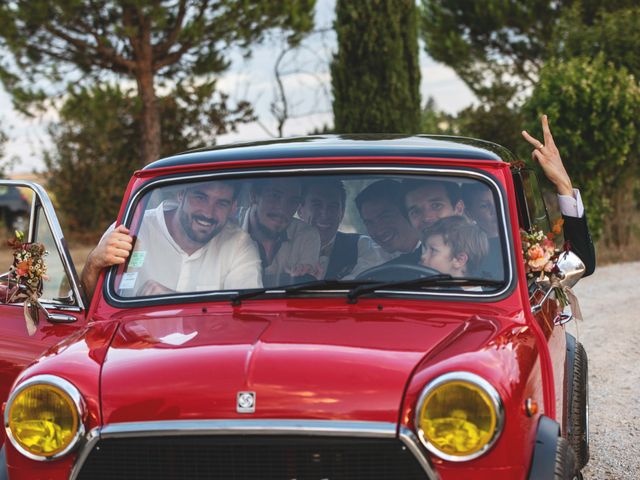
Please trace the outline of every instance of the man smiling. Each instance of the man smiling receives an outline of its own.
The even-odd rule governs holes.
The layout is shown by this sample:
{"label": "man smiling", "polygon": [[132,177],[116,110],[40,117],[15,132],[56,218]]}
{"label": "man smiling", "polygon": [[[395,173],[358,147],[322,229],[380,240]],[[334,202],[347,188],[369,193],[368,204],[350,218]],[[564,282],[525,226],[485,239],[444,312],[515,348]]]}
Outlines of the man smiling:
{"label": "man smiling", "polygon": [[311,280],[320,276],[319,264],[320,238],[318,232],[312,227],[294,216],[302,200],[302,186],[300,180],[292,178],[266,178],[257,180],[252,183],[250,195],[251,205],[241,222],[242,228],[249,233],[258,246],[263,268],[263,282],[266,287],[290,284],[296,279],[302,281]]}
{"label": "man smiling", "polygon": [[236,208],[237,182],[212,181],[189,185],[179,192],[175,201],[164,201],[157,207],[145,212],[135,243],[128,229],[122,225],[107,231],[98,245],[89,256],[82,274],[83,285],[89,295],[93,292],[100,270],[105,267],[124,263],[133,251],[133,255],[119,287],[119,293],[123,296],[140,296],[159,295],[174,292],[218,290],[261,287],[260,259],[256,248],[250,237],[237,226],[227,221]]}
{"label": "man smiling", "polygon": [[343,182],[339,179],[326,177],[319,177],[311,179],[303,185],[303,200],[298,212],[300,218],[318,230],[321,242],[320,259],[320,275],[328,279],[340,279],[357,275],[359,272],[377,265],[384,261],[380,248],[367,236],[356,233],[346,233],[338,230],[344,217],[347,195]]}

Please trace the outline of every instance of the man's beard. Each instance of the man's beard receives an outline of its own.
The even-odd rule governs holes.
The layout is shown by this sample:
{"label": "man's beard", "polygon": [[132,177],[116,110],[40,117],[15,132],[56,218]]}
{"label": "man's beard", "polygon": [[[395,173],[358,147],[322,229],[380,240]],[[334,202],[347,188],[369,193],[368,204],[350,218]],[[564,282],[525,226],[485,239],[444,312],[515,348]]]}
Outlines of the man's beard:
{"label": "man's beard", "polygon": [[[181,225],[188,238],[194,242],[203,245],[207,243],[221,231],[225,224],[221,225],[216,221],[201,215],[196,215],[194,216],[186,214],[183,210],[179,210],[178,214]],[[197,233],[192,227],[192,221],[199,220],[212,223],[211,231],[207,233]]]}

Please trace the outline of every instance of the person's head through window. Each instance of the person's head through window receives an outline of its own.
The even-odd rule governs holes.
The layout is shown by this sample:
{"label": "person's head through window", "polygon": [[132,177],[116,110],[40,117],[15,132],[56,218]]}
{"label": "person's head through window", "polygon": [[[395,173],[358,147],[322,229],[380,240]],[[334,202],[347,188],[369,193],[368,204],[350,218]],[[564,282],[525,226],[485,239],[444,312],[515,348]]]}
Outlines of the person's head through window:
{"label": "person's head through window", "polygon": [[453,277],[464,277],[477,275],[483,258],[487,255],[489,247],[487,236],[478,226],[470,222],[464,216],[451,216],[439,220],[426,229],[423,238],[423,253],[420,263],[424,266],[432,268],[444,274],[449,274]]}
{"label": "person's head through window", "polygon": [[370,237],[387,252],[392,254],[397,252],[408,253],[416,249],[419,239],[419,234],[408,221],[404,207],[404,198],[402,185],[394,180],[386,179],[370,184],[356,198],[356,204],[361,217]]}
{"label": "person's head through window", "polygon": [[294,215],[301,202],[302,189],[300,181],[292,178],[268,178],[255,181],[252,186],[250,194],[253,207],[250,215],[251,235],[260,239],[275,239],[282,235],[291,223]]}
{"label": "person's head through window", "polygon": [[490,188],[486,185],[480,182],[474,182],[467,185],[464,185],[462,189],[465,207],[465,210],[469,217],[477,223],[480,228],[486,233],[488,237],[493,238],[499,236],[497,214],[493,194]]}
{"label": "person's head through window", "polygon": [[451,181],[437,180],[417,180],[411,179],[403,181],[403,185],[405,193],[404,200],[408,217],[413,227],[422,233],[439,219],[455,215],[464,215],[465,205],[461,197],[459,185]]}
{"label": "person's head through window", "polygon": [[298,210],[298,214],[301,219],[313,226],[318,230],[320,237],[322,246],[329,244],[335,237],[344,216],[346,201],[346,190],[341,180],[333,178],[312,178],[303,183],[302,198],[302,202]]}
{"label": "person's head through window", "polygon": [[236,198],[238,191],[238,183],[233,181],[211,181],[191,185],[180,191],[177,196],[178,208],[167,212],[167,228],[174,239],[187,253],[192,253],[206,244],[223,230],[230,216],[235,213],[236,205]]}

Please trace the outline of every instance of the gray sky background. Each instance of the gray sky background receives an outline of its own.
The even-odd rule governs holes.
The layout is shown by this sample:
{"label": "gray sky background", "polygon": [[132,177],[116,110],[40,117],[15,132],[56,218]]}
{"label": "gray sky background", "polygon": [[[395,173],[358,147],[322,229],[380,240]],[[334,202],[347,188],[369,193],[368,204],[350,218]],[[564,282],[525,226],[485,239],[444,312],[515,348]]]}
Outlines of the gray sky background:
{"label": "gray sky background", "polygon": [[[291,117],[284,126],[284,136],[304,135],[317,128],[332,124],[331,89],[329,66],[333,53],[336,49],[336,37],[331,28],[334,17],[335,0],[318,0],[316,11],[316,29],[325,32],[313,34],[304,41],[299,49],[287,53],[281,67]],[[276,95],[274,69],[275,61],[282,48],[282,42],[274,38],[252,49],[252,56],[246,60],[240,52],[231,52],[232,65],[230,69],[218,79],[218,88],[229,94],[232,100],[249,100],[254,106],[259,122],[241,125],[236,132],[217,137],[217,144],[223,144],[269,138],[277,133],[276,121],[270,112],[270,105]],[[55,112],[38,119],[28,119],[13,110],[8,94],[0,86],[0,123],[11,139],[6,146],[6,155],[18,157],[19,161],[13,169],[13,173],[21,173],[44,169],[41,152],[50,145],[46,131],[46,124],[55,119]],[[422,77],[421,90],[423,104],[430,95],[440,109],[454,113],[473,103],[475,97],[450,68],[437,63],[427,56],[421,44],[420,60]]]}

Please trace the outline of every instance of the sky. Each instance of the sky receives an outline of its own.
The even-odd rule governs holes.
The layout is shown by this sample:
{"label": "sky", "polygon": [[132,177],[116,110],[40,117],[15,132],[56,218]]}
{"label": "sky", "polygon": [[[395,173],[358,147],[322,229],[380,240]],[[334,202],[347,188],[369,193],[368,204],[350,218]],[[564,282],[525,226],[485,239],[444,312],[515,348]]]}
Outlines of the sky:
{"label": "sky", "polygon": [[[289,106],[290,116],[283,129],[284,136],[294,136],[303,135],[327,125],[332,126],[330,63],[333,54],[336,50],[336,37],[331,28],[334,17],[335,0],[318,0],[315,19],[316,29],[322,32],[310,35],[297,50],[288,52],[283,59],[281,71]],[[282,43],[278,38],[273,38],[253,48],[251,57],[245,58],[239,50],[230,52],[232,64],[229,70],[218,79],[218,88],[229,94],[232,100],[247,100],[253,105],[259,121],[238,126],[238,131],[216,137],[217,145],[270,138],[277,135],[277,123],[270,111],[270,105],[275,98],[276,86],[274,71],[275,61],[282,48]],[[28,119],[13,110],[9,96],[0,85],[0,124],[10,140],[5,147],[6,156],[19,158],[11,173],[24,173],[44,169],[41,152],[50,146],[46,129],[47,123],[56,119],[54,111],[42,118]],[[421,77],[421,93],[423,105],[429,96],[434,98],[439,109],[454,113],[474,103],[474,96],[452,69],[436,62],[427,55],[421,44],[420,53]]]}

